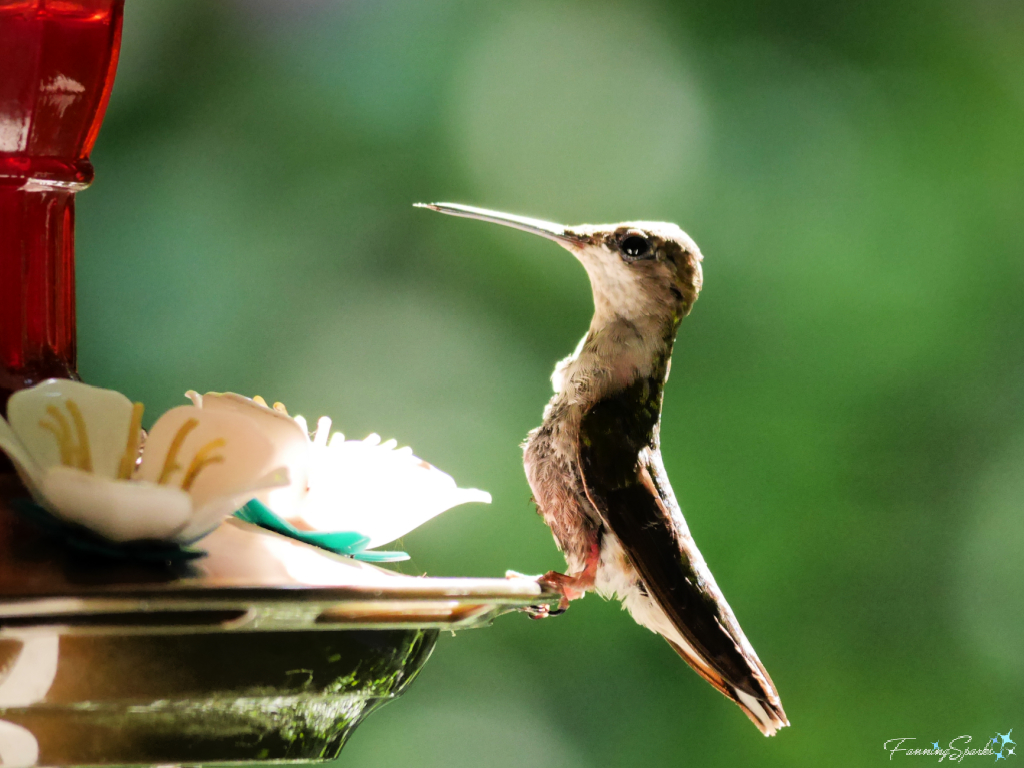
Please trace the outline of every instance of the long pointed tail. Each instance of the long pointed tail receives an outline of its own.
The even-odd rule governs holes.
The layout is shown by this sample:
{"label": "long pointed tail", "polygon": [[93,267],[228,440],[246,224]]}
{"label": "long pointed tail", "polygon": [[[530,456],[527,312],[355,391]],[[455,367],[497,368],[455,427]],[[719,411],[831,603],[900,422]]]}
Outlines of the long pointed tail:
{"label": "long pointed tail", "polygon": [[752,669],[754,676],[762,685],[761,695],[752,695],[729,684],[714,669],[710,667],[690,647],[681,645],[666,637],[668,643],[697,673],[724,695],[736,703],[765,736],[774,736],[779,729],[791,725],[783,710],[775,686],[758,660],[756,669]]}

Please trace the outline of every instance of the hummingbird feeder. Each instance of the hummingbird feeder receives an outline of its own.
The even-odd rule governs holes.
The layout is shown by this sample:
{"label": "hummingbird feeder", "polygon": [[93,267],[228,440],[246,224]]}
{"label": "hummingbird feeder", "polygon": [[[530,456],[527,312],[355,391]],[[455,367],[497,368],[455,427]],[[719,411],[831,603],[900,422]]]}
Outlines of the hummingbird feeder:
{"label": "hummingbird feeder", "polygon": [[[198,512],[199,485],[216,475],[223,437],[197,448],[186,471],[175,461],[202,419],[182,416],[161,448],[155,424],[147,450],[139,450],[139,412],[115,402],[117,393],[102,395],[120,415],[123,460],[87,440],[89,416],[55,379],[76,379],[74,200],[94,179],[89,159],[112,88],[121,38],[123,0],[0,0],[0,411],[3,443],[21,477],[0,463],[0,762],[5,766],[148,765],[330,760],[337,757],[350,733],[367,714],[403,692],[429,657],[440,630],[484,626],[501,613],[555,601],[558,597],[531,579],[412,578],[367,563],[400,559],[401,553],[372,550],[374,535],[299,530],[258,499],[209,532]],[[124,542],[134,529],[114,509],[136,492],[162,498],[147,533],[161,541]],[[407,462],[410,455],[373,442],[353,445],[341,438],[335,453],[319,445],[318,478],[335,454]],[[19,433],[11,395],[27,389],[63,400],[25,405],[33,415]],[[309,484],[302,502],[307,518],[323,513],[323,489],[339,494],[328,478]],[[257,401],[212,398],[206,405],[255,409]],[[164,460],[159,477],[146,477],[145,452]],[[172,522],[176,504],[190,513],[191,531]],[[48,447],[29,434],[37,425],[56,441]],[[181,490],[160,485],[177,470]],[[452,482],[445,474],[436,470],[425,483]],[[268,476],[281,487],[287,468]],[[52,469],[36,460],[51,450]],[[79,401],[101,395],[76,393]]]}

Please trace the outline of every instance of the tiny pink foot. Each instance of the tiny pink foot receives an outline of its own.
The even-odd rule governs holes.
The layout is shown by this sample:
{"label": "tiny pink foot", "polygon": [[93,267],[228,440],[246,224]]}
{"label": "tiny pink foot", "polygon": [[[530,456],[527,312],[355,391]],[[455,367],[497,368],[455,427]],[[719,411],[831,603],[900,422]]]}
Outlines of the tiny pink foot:
{"label": "tiny pink foot", "polygon": [[[568,609],[570,601],[582,598],[587,590],[593,587],[593,580],[585,573],[575,576],[571,576],[554,571],[550,571],[544,575],[526,577],[551,590],[561,595],[557,608],[552,609],[547,605],[529,606],[523,610],[533,619],[547,618],[560,615]],[[513,571],[506,572],[506,578],[516,578],[525,576]]]}
{"label": "tiny pink foot", "polygon": [[560,615],[568,609],[570,601],[582,598],[586,592],[594,588],[600,557],[599,544],[595,541],[590,548],[584,570],[576,575],[569,575],[551,571],[541,576],[525,576],[514,571],[506,571],[506,578],[529,578],[561,595],[557,609],[552,610],[548,605],[531,606],[523,610],[532,618],[537,619]]}

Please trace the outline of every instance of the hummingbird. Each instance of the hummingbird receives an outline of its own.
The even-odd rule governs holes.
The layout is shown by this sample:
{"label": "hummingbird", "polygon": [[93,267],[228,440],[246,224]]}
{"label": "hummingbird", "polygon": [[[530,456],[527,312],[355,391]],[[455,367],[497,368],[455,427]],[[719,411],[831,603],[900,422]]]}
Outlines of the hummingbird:
{"label": "hummingbird", "polygon": [[567,574],[552,571],[538,578],[562,596],[552,615],[564,612],[570,602],[593,590],[606,599],[618,599],[638,623],[658,634],[704,679],[739,706],[766,737],[789,724],[773,682],[745,636],[691,536],[668,479],[660,451],[660,425],[663,393],[679,324],[692,308],[702,286],[702,254],[693,240],[674,223],[640,221],[567,227],[555,223],[452,203],[418,204],[437,212],[504,225],[553,240],[574,255],[587,271],[593,294],[594,314],[588,331],[572,354],[557,364],[551,378],[554,394],[544,410],[542,425],[530,431],[523,445],[525,471],[538,509],[567,562]]}

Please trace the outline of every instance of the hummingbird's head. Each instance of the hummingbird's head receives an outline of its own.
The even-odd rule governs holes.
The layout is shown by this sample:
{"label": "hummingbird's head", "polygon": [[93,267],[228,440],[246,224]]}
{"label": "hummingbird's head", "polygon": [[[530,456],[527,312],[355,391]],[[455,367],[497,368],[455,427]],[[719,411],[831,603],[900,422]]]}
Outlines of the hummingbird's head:
{"label": "hummingbird's head", "polygon": [[700,290],[702,282],[701,254],[695,243],[675,224],[660,222],[629,222],[605,225],[568,226],[456,204],[438,203],[419,205],[439,212],[501,224],[543,236],[558,243],[571,252],[587,270],[594,295],[595,319],[598,323],[618,317],[632,321],[642,319],[678,321],[688,313]]}

